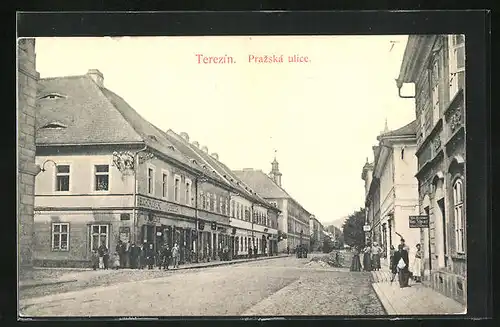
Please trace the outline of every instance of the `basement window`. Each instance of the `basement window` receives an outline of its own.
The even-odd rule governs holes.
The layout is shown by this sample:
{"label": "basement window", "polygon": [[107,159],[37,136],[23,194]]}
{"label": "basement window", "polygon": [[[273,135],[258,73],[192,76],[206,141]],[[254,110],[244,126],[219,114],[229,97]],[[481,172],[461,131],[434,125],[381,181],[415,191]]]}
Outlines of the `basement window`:
{"label": "basement window", "polygon": [[43,129],[62,129],[67,128],[67,126],[59,122],[55,121],[53,121],[41,127]]}

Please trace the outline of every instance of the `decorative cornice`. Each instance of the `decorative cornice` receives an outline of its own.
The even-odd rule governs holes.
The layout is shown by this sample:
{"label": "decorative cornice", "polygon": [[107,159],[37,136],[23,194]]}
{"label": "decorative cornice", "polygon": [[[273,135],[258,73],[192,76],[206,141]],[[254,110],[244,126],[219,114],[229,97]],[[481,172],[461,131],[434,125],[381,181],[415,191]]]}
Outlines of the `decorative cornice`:
{"label": "decorative cornice", "polygon": [[456,109],[460,108],[460,106],[463,102],[464,98],[464,89],[460,88],[448,105],[444,112],[444,117],[449,118],[453,113]]}

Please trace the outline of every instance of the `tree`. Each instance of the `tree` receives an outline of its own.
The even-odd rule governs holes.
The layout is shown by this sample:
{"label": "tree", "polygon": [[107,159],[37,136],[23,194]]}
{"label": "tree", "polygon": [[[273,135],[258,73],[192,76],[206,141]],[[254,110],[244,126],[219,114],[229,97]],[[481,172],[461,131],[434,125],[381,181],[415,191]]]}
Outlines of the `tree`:
{"label": "tree", "polygon": [[359,211],[355,211],[353,214],[349,215],[347,219],[344,223],[342,227],[343,233],[344,243],[352,247],[363,247],[365,243],[365,234],[363,228],[365,221],[365,209],[361,208]]}

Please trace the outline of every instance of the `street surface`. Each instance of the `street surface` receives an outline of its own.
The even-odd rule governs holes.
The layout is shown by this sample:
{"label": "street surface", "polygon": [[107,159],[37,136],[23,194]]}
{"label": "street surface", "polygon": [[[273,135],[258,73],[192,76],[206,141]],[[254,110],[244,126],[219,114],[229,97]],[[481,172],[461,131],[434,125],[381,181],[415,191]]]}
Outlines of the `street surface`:
{"label": "street surface", "polygon": [[[233,316],[322,315],[384,315],[385,312],[371,285],[372,278],[370,273],[352,272],[345,268],[325,268],[305,265],[310,259],[299,259],[292,256],[282,258],[210,268],[161,272],[165,277],[127,282],[120,282],[107,286],[92,287],[86,289],[34,298],[20,298],[20,315],[24,317],[41,316],[131,316],[135,317],[154,316],[211,316],[216,315]],[[129,271],[134,274],[148,273],[144,271]]]}

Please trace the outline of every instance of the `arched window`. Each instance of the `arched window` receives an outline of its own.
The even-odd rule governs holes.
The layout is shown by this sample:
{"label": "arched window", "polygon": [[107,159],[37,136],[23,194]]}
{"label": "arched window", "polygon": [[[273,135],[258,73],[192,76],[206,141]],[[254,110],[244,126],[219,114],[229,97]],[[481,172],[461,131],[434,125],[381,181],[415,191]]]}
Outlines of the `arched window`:
{"label": "arched window", "polygon": [[453,185],[453,196],[454,216],[455,238],[455,244],[457,253],[465,253],[465,219],[463,209],[463,183],[461,179],[457,179]]}

